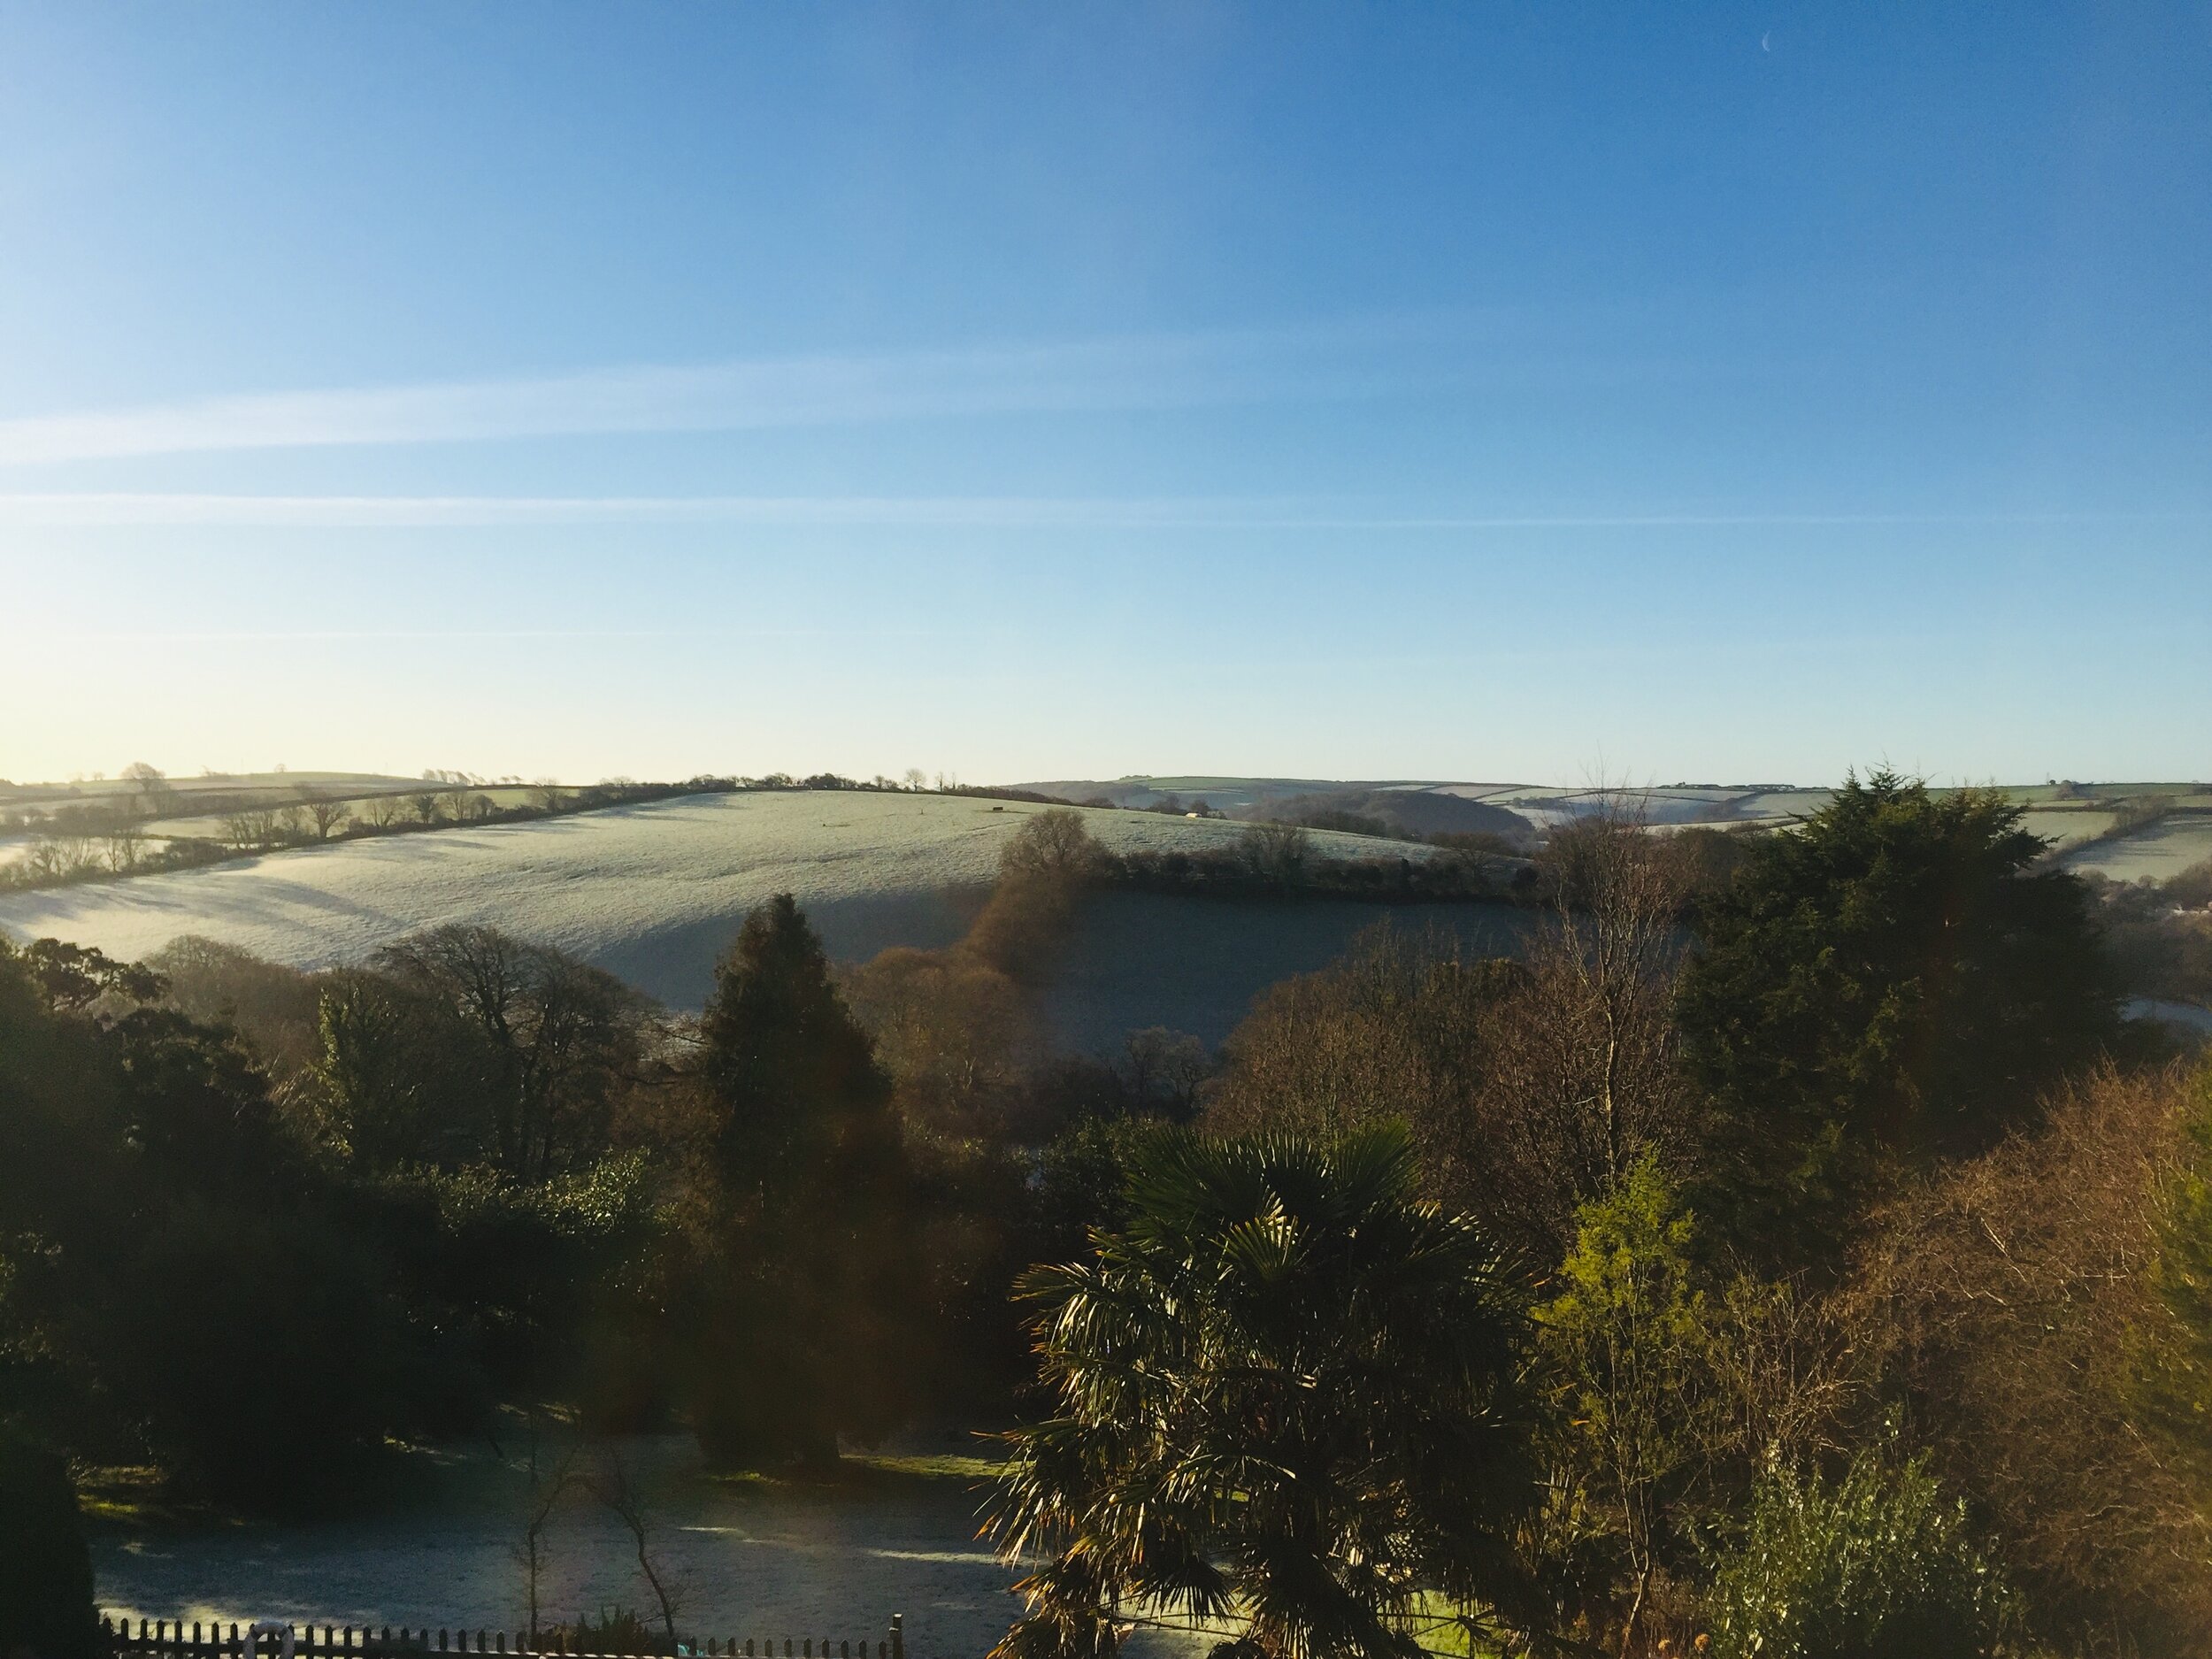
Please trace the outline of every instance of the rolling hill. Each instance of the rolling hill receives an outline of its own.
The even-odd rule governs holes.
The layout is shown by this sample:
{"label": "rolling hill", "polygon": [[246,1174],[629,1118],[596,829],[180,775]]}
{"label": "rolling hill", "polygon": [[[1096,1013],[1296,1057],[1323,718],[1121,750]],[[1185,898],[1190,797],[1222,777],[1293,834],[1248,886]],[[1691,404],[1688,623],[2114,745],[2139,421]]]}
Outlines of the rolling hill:
{"label": "rolling hill", "polygon": [[[961,937],[989,887],[1002,842],[1039,805],[971,797],[861,791],[766,791],[681,797],[529,822],[344,841],[184,871],[0,895],[0,931],[19,939],[53,934],[126,956],[144,956],[181,933],[203,934],[302,968],[353,964],[404,933],[447,921],[486,923],[572,950],[677,1009],[699,1008],[710,987],[712,965],[748,908],[779,890],[797,895],[836,959],[856,964],[894,944],[939,949]],[[1267,985],[1337,956],[1362,929],[1394,914],[1402,926],[1448,928],[1478,951],[1508,949],[1525,915],[1501,905],[1429,905],[1406,910],[1342,899],[1276,902],[1106,890],[1086,895],[1041,1012],[1063,1047],[1108,1048],[1130,1027],[1163,1024],[1217,1042]],[[1594,807],[1595,793],[1512,785],[1175,778],[1025,786],[1077,797],[1116,793],[1139,809],[1173,795],[1256,817],[1313,802],[1425,830],[1466,826],[1471,809],[1526,825],[1562,823]],[[2212,795],[2174,785],[2021,789],[2031,828],[2059,842],[2067,865],[2127,879],[2169,876],[2212,853]],[[1824,803],[1826,791],[1683,786],[1640,792],[1647,818],[1662,825],[1784,823]],[[1091,833],[1115,850],[1204,850],[1233,842],[1242,824],[1123,808],[1085,808]],[[1342,857],[1423,858],[1430,849],[1410,842],[1317,831],[1320,849]],[[2121,833],[2118,808],[2131,795],[2162,795],[2163,815]]]}
{"label": "rolling hill", "polygon": [[[1001,844],[1038,805],[964,797],[841,791],[750,793],[689,797],[515,825],[349,841],[180,872],[0,895],[0,928],[19,940],[49,934],[135,958],[184,933],[202,934],[292,965],[312,968],[357,962],[405,933],[445,922],[484,923],[575,952],[678,1009],[699,1008],[711,986],[711,967],[749,907],[778,891],[791,890],[810,912],[833,957],[854,963],[893,944],[941,948],[963,934],[995,875]],[[1070,1046],[1110,1045],[1127,1026],[1164,1023],[1217,1041],[1256,992],[1281,975],[1323,964],[1382,911],[1356,902],[1276,905],[1104,893],[1087,901],[1047,1018]],[[1199,850],[1233,843],[1242,826],[1132,811],[1087,810],[1090,832],[1110,849]],[[1377,855],[1373,840],[1321,833],[1318,846],[1340,856]],[[1392,843],[1388,856],[1425,856],[1427,849]]]}
{"label": "rolling hill", "polygon": [[[1397,831],[1418,835],[1458,830],[1485,830],[1512,836],[1566,823],[1619,801],[1655,827],[1785,826],[1824,807],[1832,792],[1780,784],[1674,784],[1618,788],[1430,780],[1336,781],[1307,779],[1135,775],[1110,780],[1062,780],[1018,787],[1074,799],[1100,799],[1125,808],[1153,809],[1164,803],[1204,803],[1235,818],[1294,818],[1325,810],[1384,820]],[[2212,855],[2212,788],[2193,781],[2000,786],[2026,810],[2025,827],[2052,842],[2068,867],[2107,874],[2117,879],[2162,879]],[[2162,817],[2117,832],[2124,805],[2162,802]]]}

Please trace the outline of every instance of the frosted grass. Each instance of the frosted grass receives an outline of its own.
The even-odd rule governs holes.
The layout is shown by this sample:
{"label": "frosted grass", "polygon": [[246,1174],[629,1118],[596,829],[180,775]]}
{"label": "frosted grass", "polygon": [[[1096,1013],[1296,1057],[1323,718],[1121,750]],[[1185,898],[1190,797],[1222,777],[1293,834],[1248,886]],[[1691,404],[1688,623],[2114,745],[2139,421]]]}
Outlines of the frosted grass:
{"label": "frosted grass", "polygon": [[[204,869],[0,896],[0,929],[19,940],[51,935],[134,959],[184,933],[200,934],[309,970],[358,963],[391,941],[420,928],[451,922],[484,924],[575,952],[679,1008],[699,1007],[710,986],[711,965],[748,909],[780,891],[792,891],[814,919],[833,956],[859,961],[892,944],[940,947],[958,939],[995,875],[1002,845],[1039,806],[971,798],[848,792],[788,792],[689,797],[518,825],[442,830],[289,850]],[[1085,810],[1091,833],[1114,850],[1218,850],[1234,844],[1242,826],[1132,811]],[[1335,856],[1422,858],[1426,848],[1317,833],[1317,847]]]}

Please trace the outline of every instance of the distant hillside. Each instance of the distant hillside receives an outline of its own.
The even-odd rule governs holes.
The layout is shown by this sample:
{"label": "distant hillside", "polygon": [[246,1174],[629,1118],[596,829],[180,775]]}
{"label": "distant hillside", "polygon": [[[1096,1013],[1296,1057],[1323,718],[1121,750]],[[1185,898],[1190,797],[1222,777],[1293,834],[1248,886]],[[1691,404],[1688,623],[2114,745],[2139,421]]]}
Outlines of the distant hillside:
{"label": "distant hillside", "polygon": [[1348,782],[1316,780],[1168,777],[1096,780],[1066,780],[1017,786],[1040,793],[1144,810],[1213,810],[1244,820],[1313,821],[1334,815],[1369,820],[1392,833],[1486,833],[1517,841],[1531,837],[1536,826],[1513,810],[1451,793],[1460,786],[1440,786],[1417,781]]}
{"label": "distant hillside", "polygon": [[[1434,780],[1355,781],[1218,776],[1133,776],[1110,780],[1061,780],[1020,787],[1073,799],[1104,799],[1124,807],[1156,810],[1163,803],[1204,804],[1239,818],[1276,816],[1320,818],[1331,811],[1378,821],[1402,833],[1479,829],[1517,838],[1620,803],[1663,830],[1702,826],[1785,826],[1819,810],[1832,799],[1832,790],[1777,783],[1680,783],[1609,788]],[[2070,782],[1999,786],[2025,809],[2024,827],[2052,842],[2068,867],[2122,879],[2163,879],[2212,856],[2212,789],[2194,782]]]}
{"label": "distant hillside", "polygon": [[[1370,820],[1394,833],[1422,837],[1441,833],[1487,833],[1517,843],[1532,841],[1537,827],[1530,819],[1509,809],[1434,789],[1407,786],[1369,789],[1348,789],[1286,797],[1245,810],[1251,816],[1273,818],[1283,821],[1328,824],[1333,819]],[[1352,828],[1347,821],[1332,826]]]}
{"label": "distant hillside", "polygon": [[[184,933],[202,934],[308,969],[356,963],[408,932],[445,922],[483,923],[573,951],[680,1010],[703,1005],[715,964],[749,908],[780,890],[798,895],[836,959],[857,963],[894,944],[941,949],[961,937],[995,877],[1001,845],[1038,805],[906,793],[792,791],[697,796],[521,824],[331,843],[180,872],[0,895],[0,930],[19,940],[49,934],[137,958]],[[1070,991],[1052,998],[1051,1025],[1083,1046],[1113,1040],[1121,1017],[1220,1034],[1254,991],[1284,973],[1321,964],[1388,907],[1353,903],[1266,904],[1125,895],[1136,902],[1095,906],[1107,945],[1072,941]],[[1242,826],[1127,811],[1086,811],[1089,831],[1110,849],[1198,852],[1235,845]],[[1373,841],[1322,833],[1319,849],[1340,857],[1376,856]],[[1427,849],[1392,848],[1389,858],[1425,856]]]}

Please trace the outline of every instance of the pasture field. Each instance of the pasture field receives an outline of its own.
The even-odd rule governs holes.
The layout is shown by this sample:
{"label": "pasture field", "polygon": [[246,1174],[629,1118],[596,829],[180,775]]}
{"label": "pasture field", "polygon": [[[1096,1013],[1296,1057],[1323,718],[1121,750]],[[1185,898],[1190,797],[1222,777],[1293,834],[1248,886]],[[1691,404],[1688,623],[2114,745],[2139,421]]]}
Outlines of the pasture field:
{"label": "pasture field", "polygon": [[[446,922],[483,923],[572,951],[679,1009],[699,1008],[711,985],[711,965],[749,908],[780,890],[795,893],[839,960],[862,961],[891,944],[940,948],[959,938],[994,876],[1002,844],[1038,806],[964,797],[834,791],[695,796],[519,824],[349,841],[288,850],[203,869],[0,895],[0,929],[19,940],[50,934],[131,958],[146,956],[180,933],[202,934],[296,966],[317,968],[357,962],[406,933]],[[1233,845],[1241,825],[1093,809],[1084,814],[1093,835],[1113,849],[1198,850]],[[1317,834],[1317,846],[1339,856],[1374,856],[1377,843],[1361,837]],[[1425,849],[1393,845],[1391,856],[1425,856]]]}
{"label": "pasture field", "polygon": [[2052,842],[2062,849],[2108,833],[2117,820],[2115,813],[2089,807],[2033,806],[2024,815],[2023,826],[2030,832]]}
{"label": "pasture field", "polygon": [[2061,860],[2067,867],[2085,872],[2095,872],[2116,880],[2168,879],[2193,865],[2212,857],[2212,810],[2177,811],[2123,838],[2086,846]]}

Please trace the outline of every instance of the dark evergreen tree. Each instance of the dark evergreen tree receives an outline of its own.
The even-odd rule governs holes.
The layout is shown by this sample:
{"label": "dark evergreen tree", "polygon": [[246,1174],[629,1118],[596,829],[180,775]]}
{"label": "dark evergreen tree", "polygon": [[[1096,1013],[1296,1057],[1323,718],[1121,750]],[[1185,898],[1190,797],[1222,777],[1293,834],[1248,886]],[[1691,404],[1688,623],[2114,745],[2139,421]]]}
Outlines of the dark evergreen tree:
{"label": "dark evergreen tree", "polygon": [[724,1202],[714,1240],[692,1396],[695,1425],[710,1456],[725,1463],[833,1458],[839,1432],[876,1437],[895,1424],[903,1404],[908,1317],[919,1287],[908,1225],[908,1172],[889,1080],[833,982],[820,941],[787,893],[753,910],[722,963],[703,1023],[705,1079],[722,1119],[716,1148]]}
{"label": "dark evergreen tree", "polygon": [[833,981],[820,941],[790,895],[785,893],[752,910],[716,972],[716,987],[703,1018],[707,1079],[725,1116],[718,1149],[724,1185],[732,1195],[772,1204],[787,1187],[865,1175],[895,1160],[899,1131],[891,1110],[891,1084]]}
{"label": "dark evergreen tree", "polygon": [[1994,791],[1934,792],[1885,770],[1847,784],[1800,829],[1761,840],[1729,886],[1701,906],[1701,944],[1684,974],[1678,1004],[1687,1064],[1710,1101],[1714,1178],[1698,1207],[1734,1232],[1738,1245],[1786,1266],[1827,1262],[1876,1191],[1904,1170],[1981,1150],[2032,1118],[2039,1092],[2118,1041],[2122,1026],[2082,884],[2068,872],[2039,867],[2045,844],[2021,826],[2021,810]]}

